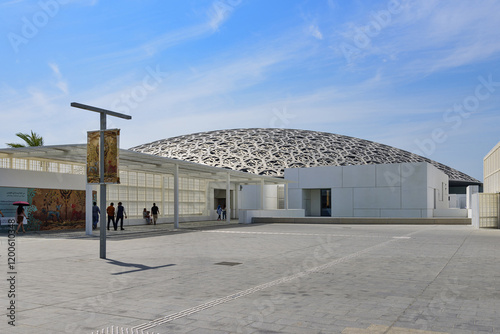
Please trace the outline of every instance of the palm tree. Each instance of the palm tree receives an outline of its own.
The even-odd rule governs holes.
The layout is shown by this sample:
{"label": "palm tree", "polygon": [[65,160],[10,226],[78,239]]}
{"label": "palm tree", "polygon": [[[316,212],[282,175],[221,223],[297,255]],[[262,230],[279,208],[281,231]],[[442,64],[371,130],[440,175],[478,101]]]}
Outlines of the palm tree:
{"label": "palm tree", "polygon": [[27,144],[10,143],[6,143],[6,145],[13,148],[23,147],[30,146],[28,147],[39,146],[43,146],[43,138],[31,130],[31,134],[21,133],[16,133],[16,136],[22,139]]}

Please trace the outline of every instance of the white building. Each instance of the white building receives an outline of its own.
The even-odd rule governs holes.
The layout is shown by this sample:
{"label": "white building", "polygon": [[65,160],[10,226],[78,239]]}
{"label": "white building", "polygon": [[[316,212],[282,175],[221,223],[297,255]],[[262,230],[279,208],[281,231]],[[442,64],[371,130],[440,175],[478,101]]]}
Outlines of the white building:
{"label": "white building", "polygon": [[285,180],[292,181],[289,185],[288,196],[289,208],[297,209],[304,208],[306,216],[358,217],[387,217],[410,218],[453,217],[467,217],[467,210],[449,209],[448,200],[448,176],[437,168],[426,162],[411,163],[384,164],[353,166],[332,166],[285,169]]}
{"label": "white building", "polygon": [[[186,135],[158,141],[127,150],[120,150],[120,185],[108,185],[107,190],[107,203],[122,201],[129,216],[128,224],[143,224],[142,211],[156,203],[161,213],[160,223],[215,219],[217,205],[228,206],[227,219],[236,218],[248,223],[255,216],[295,217],[300,216],[425,218],[436,217],[466,217],[466,187],[482,183],[455,169],[409,152],[385,145],[357,138],[321,132],[291,129],[233,129]],[[68,203],[67,198],[59,199],[32,214],[40,218],[40,226],[70,213],[73,218],[90,211],[90,203],[98,197],[98,186],[86,186],[86,145],[62,145],[13,149],[0,149],[0,198],[0,210],[14,211],[9,202],[13,193],[21,197],[35,196],[32,189],[78,190],[86,193],[86,208],[81,209],[82,204]],[[492,180],[499,174],[493,171],[491,175]]]}

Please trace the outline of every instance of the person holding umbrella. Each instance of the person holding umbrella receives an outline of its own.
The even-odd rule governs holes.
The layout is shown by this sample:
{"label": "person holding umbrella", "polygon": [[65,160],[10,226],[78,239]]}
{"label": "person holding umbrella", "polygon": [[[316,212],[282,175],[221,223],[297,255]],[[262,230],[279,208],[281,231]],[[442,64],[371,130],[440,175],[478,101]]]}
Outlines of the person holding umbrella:
{"label": "person holding umbrella", "polygon": [[24,228],[23,221],[25,217],[27,219],[26,213],[25,215],[23,204],[19,204],[17,210],[17,220],[18,226],[16,230],[16,235],[18,232],[21,226],[24,234],[26,232]]}

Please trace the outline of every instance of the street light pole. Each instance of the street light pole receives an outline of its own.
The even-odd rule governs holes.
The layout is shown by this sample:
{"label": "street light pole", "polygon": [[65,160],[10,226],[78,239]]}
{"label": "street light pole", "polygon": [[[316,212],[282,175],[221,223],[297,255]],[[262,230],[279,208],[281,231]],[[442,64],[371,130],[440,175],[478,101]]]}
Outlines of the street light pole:
{"label": "street light pole", "polygon": [[104,132],[107,126],[106,117],[106,113],[100,113],[100,137],[99,156],[100,190],[100,250],[100,259],[106,259],[106,217],[107,219],[106,200],[107,195],[106,192],[106,185],[104,181],[104,170],[105,172],[104,163]]}
{"label": "street light pole", "polygon": [[100,258],[105,260],[106,256],[106,185],[104,181],[104,132],[107,126],[106,121],[106,116],[108,115],[130,120],[131,116],[107,110],[74,102],[72,102],[70,106],[77,108],[88,110],[100,113],[100,142],[99,153],[100,193],[100,208],[101,212],[100,217]]}

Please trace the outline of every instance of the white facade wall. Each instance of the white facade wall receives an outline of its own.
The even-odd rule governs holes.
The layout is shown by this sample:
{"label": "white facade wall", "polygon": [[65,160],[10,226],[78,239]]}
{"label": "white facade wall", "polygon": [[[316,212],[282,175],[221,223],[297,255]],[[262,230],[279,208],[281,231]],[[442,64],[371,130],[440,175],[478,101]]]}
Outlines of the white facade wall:
{"label": "white facade wall", "polygon": [[5,187],[33,188],[54,189],[85,190],[86,180],[86,175],[70,174],[48,172],[8,169],[0,169],[0,186]]}
{"label": "white facade wall", "polygon": [[500,142],[495,145],[495,147],[483,158],[483,165],[484,187],[484,193],[496,193],[500,192]]}
{"label": "white facade wall", "polygon": [[319,189],[331,189],[331,197],[332,217],[433,217],[433,209],[448,209],[448,176],[430,164],[423,162],[419,163],[385,164],[353,166],[330,166],[307,168],[285,169],[284,179],[296,182],[289,184],[289,207],[293,209],[305,209],[307,216],[319,216]]}
{"label": "white facade wall", "polygon": [[[163,175],[123,171],[120,171],[122,185],[107,185],[107,203],[122,201],[129,218],[125,220],[125,225],[145,224],[142,218],[142,210],[145,206],[149,211],[154,201],[160,208],[159,223],[173,222],[173,176],[167,174]],[[0,168],[0,187],[54,189],[87,190],[86,181],[86,175],[4,168]],[[195,179],[180,177],[180,221],[194,221],[214,219],[211,208],[207,206],[209,202],[213,203],[213,190],[207,191],[208,187],[203,179],[199,181],[204,187],[196,186]],[[133,184],[124,174],[141,174]],[[99,196],[99,186],[89,186],[88,191],[96,190]],[[148,183],[149,179],[157,181],[158,177],[162,182],[155,182],[154,187]],[[90,212],[91,205],[89,200],[85,208]],[[225,182],[221,182],[221,186],[226,187]]]}
{"label": "white facade wall", "polygon": [[238,208],[244,210],[274,210],[278,209],[278,187],[275,185],[264,185],[263,190],[263,199],[262,203],[263,207],[261,207],[261,185],[241,185],[238,190]]}

